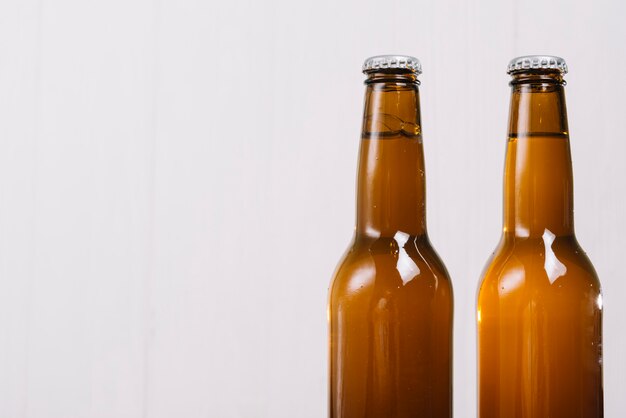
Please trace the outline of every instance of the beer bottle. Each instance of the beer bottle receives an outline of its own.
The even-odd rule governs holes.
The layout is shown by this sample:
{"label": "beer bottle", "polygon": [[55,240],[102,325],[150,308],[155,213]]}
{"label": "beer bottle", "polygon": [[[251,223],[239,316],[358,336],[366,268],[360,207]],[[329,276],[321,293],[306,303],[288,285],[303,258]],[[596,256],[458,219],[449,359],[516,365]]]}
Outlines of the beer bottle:
{"label": "beer bottle", "polygon": [[453,311],[452,286],[445,267],[430,243],[426,230],[425,205],[425,174],[417,76],[422,72],[418,59],[406,56],[378,56],[366,60],[363,69],[366,76],[365,104],[358,169],[355,236],[336,271],[329,291],[330,358],[329,417],[334,418],[451,418],[452,327]]}
{"label": "beer bottle", "polygon": [[602,299],[599,281],[591,263],[577,242],[574,230],[572,169],[564,90],[567,67],[563,58],[549,56],[526,56],[513,59],[508,66],[512,90],[504,179],[504,222],[501,240],[484,271],[477,298],[478,360],[478,418],[599,418],[603,416],[602,359]]}

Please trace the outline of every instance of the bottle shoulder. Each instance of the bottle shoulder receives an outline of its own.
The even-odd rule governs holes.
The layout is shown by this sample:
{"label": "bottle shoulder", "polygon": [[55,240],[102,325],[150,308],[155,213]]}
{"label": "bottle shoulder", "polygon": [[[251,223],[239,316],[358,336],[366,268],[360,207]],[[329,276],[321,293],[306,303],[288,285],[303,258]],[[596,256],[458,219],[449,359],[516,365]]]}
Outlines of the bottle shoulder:
{"label": "bottle shoulder", "polygon": [[375,288],[392,290],[407,287],[419,287],[423,286],[446,291],[451,293],[452,289],[449,276],[445,266],[426,237],[416,237],[407,235],[393,238],[371,238],[365,239],[356,237],[340,261],[331,283],[331,293],[340,294],[349,293],[355,289]]}
{"label": "bottle shoulder", "polygon": [[500,294],[508,288],[525,289],[529,286],[553,286],[566,289],[578,289],[600,293],[600,282],[594,267],[574,236],[555,237],[545,236],[537,238],[513,239],[503,238],[490,258],[483,271],[478,291],[480,292],[491,290]]}

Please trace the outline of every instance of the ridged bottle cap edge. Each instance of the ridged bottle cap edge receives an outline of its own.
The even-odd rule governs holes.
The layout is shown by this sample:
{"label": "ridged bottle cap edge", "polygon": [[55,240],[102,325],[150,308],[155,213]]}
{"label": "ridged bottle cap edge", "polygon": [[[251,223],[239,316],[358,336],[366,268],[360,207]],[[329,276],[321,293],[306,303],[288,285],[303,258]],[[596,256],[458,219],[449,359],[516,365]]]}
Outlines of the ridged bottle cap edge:
{"label": "ridged bottle cap edge", "polygon": [[421,63],[418,58],[406,55],[381,55],[377,56],[373,56],[366,59],[361,70],[365,73],[378,70],[391,69],[406,69],[417,75],[422,74],[422,68]]}
{"label": "ridged bottle cap edge", "polygon": [[528,55],[524,56],[520,56],[512,59],[507,66],[507,73],[510,74],[519,71],[538,69],[556,69],[562,74],[566,74],[568,70],[567,64],[563,58],[557,56],[545,55]]}

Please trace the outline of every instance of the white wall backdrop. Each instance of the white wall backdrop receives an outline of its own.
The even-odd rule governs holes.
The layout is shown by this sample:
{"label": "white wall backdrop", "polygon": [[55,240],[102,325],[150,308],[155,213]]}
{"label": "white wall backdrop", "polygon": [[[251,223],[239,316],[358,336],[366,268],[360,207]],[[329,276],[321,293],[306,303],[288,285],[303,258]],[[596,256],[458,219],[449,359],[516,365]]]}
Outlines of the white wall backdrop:
{"label": "white wall backdrop", "polygon": [[626,229],[626,178],[624,124],[626,88],[625,3],[618,0],[577,1],[503,0],[430,1],[394,0],[388,2],[315,0],[235,1],[177,0],[1,0],[0,5],[0,418],[57,418],[114,417],[317,418],[326,416],[326,293],[331,275],[352,234],[356,166],[364,87],[360,66],[364,57],[385,52],[418,55],[424,66],[421,91],[427,167],[430,236],[452,274],[455,291],[455,415],[460,418],[475,417],[475,351],[474,298],[480,271],[500,236],[501,188],[509,94],[506,64],[515,54],[544,53],[565,56],[570,66],[567,93],[573,152],[578,237],[600,273],[605,295],[605,398],[607,417],[619,417],[626,408],[625,276],[623,272]]}

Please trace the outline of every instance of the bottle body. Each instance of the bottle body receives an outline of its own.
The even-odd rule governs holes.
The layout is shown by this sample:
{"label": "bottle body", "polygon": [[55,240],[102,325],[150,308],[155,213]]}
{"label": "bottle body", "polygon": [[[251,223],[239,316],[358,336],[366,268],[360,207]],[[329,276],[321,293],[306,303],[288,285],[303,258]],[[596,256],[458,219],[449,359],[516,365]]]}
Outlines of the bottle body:
{"label": "bottle body", "polygon": [[599,280],[591,263],[576,240],[573,223],[573,190],[570,148],[562,80],[560,75],[551,71],[531,72],[514,76],[504,181],[504,226],[501,241],[484,270],[477,297],[478,363],[478,418],[567,418],[571,417],[598,418],[603,417],[602,371],[602,298]]}
{"label": "bottle body", "polygon": [[547,234],[543,237],[515,241],[504,238],[485,271],[478,298],[478,362],[479,384],[479,418],[527,418],[544,417],[565,418],[572,417],[599,418],[603,417],[601,353],[601,296],[599,282],[592,266],[573,236],[556,237]]}
{"label": "bottle body", "polygon": [[[357,239],[348,251],[335,276],[330,293],[330,418],[390,417],[405,418],[419,416],[448,418],[452,416],[451,392],[452,386],[452,289],[444,267],[425,237],[406,236],[401,238]],[[400,272],[399,263],[404,263],[419,273],[410,277]]]}
{"label": "bottle body", "polygon": [[452,414],[452,287],[446,270],[430,243],[425,229],[424,169],[417,84],[406,80],[378,80],[368,84],[359,165],[357,192],[357,226],[354,239],[339,265],[330,286],[329,303],[330,353],[329,418],[404,418],[420,416],[438,418],[450,418]]}

